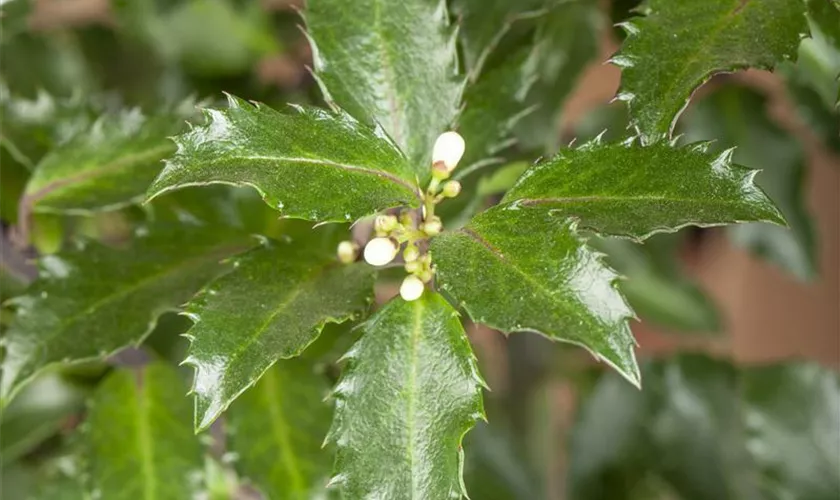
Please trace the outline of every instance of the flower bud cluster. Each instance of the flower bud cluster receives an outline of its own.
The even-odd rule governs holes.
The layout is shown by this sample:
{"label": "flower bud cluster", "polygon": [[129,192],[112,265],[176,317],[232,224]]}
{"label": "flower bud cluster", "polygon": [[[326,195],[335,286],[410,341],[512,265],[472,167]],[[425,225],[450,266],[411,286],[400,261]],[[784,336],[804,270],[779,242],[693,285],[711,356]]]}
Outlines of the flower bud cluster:
{"label": "flower bud cluster", "polygon": [[[364,260],[371,265],[379,267],[385,266],[395,261],[401,250],[405,269],[408,275],[403,281],[399,293],[405,301],[413,301],[422,296],[426,284],[432,280],[434,275],[431,254],[423,251],[429,238],[436,236],[443,230],[441,219],[434,214],[435,206],[446,198],[454,198],[460,194],[462,187],[457,180],[447,180],[463,156],[465,149],[464,139],[455,132],[447,132],[438,137],[433,149],[432,160],[432,178],[423,198],[423,205],[417,217],[416,211],[404,210],[398,216],[390,214],[378,215],[374,221],[375,237],[366,244],[363,251]],[[344,263],[354,262],[359,256],[359,246],[352,242],[346,241],[340,244],[337,251],[339,260]]]}

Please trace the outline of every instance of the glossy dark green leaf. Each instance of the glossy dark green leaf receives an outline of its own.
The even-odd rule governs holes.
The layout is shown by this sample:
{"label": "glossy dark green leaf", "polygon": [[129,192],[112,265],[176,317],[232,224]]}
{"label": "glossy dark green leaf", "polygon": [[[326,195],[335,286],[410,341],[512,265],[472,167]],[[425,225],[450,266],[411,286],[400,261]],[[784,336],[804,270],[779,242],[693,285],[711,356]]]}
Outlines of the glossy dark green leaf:
{"label": "glossy dark green leaf", "polygon": [[0,447],[0,454],[3,460],[4,466],[11,463],[30,452],[49,438],[56,435],[71,416],[81,411],[83,407],[85,392],[82,388],[74,386],[55,374],[46,374],[28,387],[8,407],[3,409],[0,425],[0,433],[3,437]]}
{"label": "glossy dark green leaf", "polygon": [[228,110],[207,109],[208,123],[176,138],[178,150],[149,189],[149,200],[171,190],[192,186],[214,184],[226,184],[255,187],[268,205],[289,217],[321,221],[351,221],[389,207],[419,203],[411,165],[381,131],[365,127],[344,113],[332,113],[314,108],[293,107],[287,115],[262,105],[252,105],[230,95]]}
{"label": "glossy dark green leaf", "polygon": [[598,359],[607,362],[634,384],[639,385],[639,375],[633,350],[634,342],[628,323],[633,313],[616,287],[617,275],[601,261],[601,255],[588,247],[575,230],[575,221],[551,216],[545,211],[534,208],[499,206],[480,214],[461,230],[445,233],[433,240],[431,248],[441,289],[453,296],[474,320],[505,332],[534,331],[551,339],[572,343],[586,348]]}
{"label": "glossy dark green leaf", "polygon": [[538,78],[529,93],[526,105],[536,107],[535,111],[524,118],[517,127],[517,137],[523,147],[536,150],[541,154],[546,150],[551,153],[556,151],[561,134],[560,127],[561,110],[567,98],[575,88],[578,78],[588,64],[592,63],[598,55],[602,37],[600,35],[605,24],[604,14],[597,0],[560,1],[548,14],[539,19],[534,37],[534,48],[529,63],[538,72]]}
{"label": "glossy dark green leaf", "polygon": [[339,487],[346,498],[459,498],[465,494],[461,473],[463,466],[462,436],[483,416],[481,389],[483,384],[468,340],[456,312],[440,295],[427,291],[420,299],[408,303],[398,297],[383,307],[362,326],[364,333],[361,339],[343,358],[349,362],[334,392],[336,403],[335,417],[328,441],[338,446],[333,483]]}
{"label": "glossy dark green leaf", "polygon": [[312,0],[306,3],[305,19],[313,46],[315,72],[326,88],[327,97],[361,120],[378,122],[410,159],[414,173],[423,180],[429,176],[432,148],[437,136],[451,126],[457,115],[464,82],[458,76],[455,29],[449,25],[447,6],[445,0],[406,0],[397,2],[378,0]]}
{"label": "glossy dark green leaf", "polygon": [[612,62],[622,68],[622,81],[618,97],[628,102],[632,122],[647,144],[671,133],[678,116],[686,106],[694,90],[716,73],[749,68],[773,69],[778,63],[795,58],[800,39],[809,32],[805,17],[805,6],[802,0],[764,0],[760,1],[714,0],[699,2],[688,0],[648,0],[643,7],[644,17],[623,24],[628,35],[620,51],[612,58]]}
{"label": "glossy dark green leaf", "polygon": [[229,449],[237,454],[235,466],[242,476],[254,482],[269,498],[305,500],[323,495],[329,478],[332,455],[322,444],[330,426],[331,408],[324,400],[329,391],[327,380],[322,374],[314,373],[311,364],[297,360],[283,360],[267,370],[256,385],[243,393],[226,414],[231,435]]}
{"label": "glossy dark green leaf", "polygon": [[727,228],[734,241],[784,268],[803,280],[813,279],[817,273],[814,227],[804,199],[804,156],[798,141],[772,121],[766,111],[766,99],[760,94],[745,87],[730,86],[721,89],[701,101],[686,114],[684,122],[685,137],[689,140],[715,140],[712,147],[718,150],[737,145],[734,155],[734,161],[752,168],[759,168],[764,171],[757,178],[758,184],[778,206],[788,223],[789,228],[765,224],[747,224]]}
{"label": "glossy dark green leaf", "polygon": [[738,369],[728,363],[697,355],[682,355],[670,360],[652,362],[644,367],[645,391],[629,391],[617,377],[605,375],[583,406],[571,439],[570,497],[580,500],[608,498],[651,498],[634,494],[651,484],[664,483],[675,497],[692,500],[807,498],[817,500],[835,498],[840,491],[840,468],[838,462],[840,411],[835,403],[840,395],[840,377],[835,373],[812,364],[794,364]]}
{"label": "glossy dark green leaf", "polygon": [[38,163],[29,181],[20,204],[24,211],[71,213],[88,213],[94,210],[116,208],[141,199],[150,183],[160,171],[162,159],[175,151],[175,147],[167,137],[181,129],[180,119],[170,115],[146,118],[137,109],[97,120],[87,132],[82,132],[49,153]]}
{"label": "glossy dark green leaf", "polygon": [[25,295],[12,299],[17,312],[5,336],[6,357],[3,362],[2,398],[5,405],[19,388],[44,368],[60,363],[73,363],[102,357],[128,345],[140,342],[152,328],[158,315],[182,305],[210,280],[229,267],[220,261],[253,245],[253,240],[221,228],[184,224],[175,226],[155,226],[139,229],[129,248],[121,250],[91,243],[63,254],[44,256],[39,263],[40,275]]}
{"label": "glossy dark green leaf", "polygon": [[190,420],[191,410],[189,399],[185,397],[186,388],[175,368],[162,363],[155,363],[136,370],[120,369],[112,373],[98,388],[91,404],[86,426],[90,480],[92,487],[102,498],[115,499],[181,500],[194,497],[201,487],[200,473],[203,465],[202,445],[193,431]]}
{"label": "glossy dark green leaf", "polygon": [[558,216],[580,219],[580,227],[604,234],[627,237],[640,240],[658,232],[672,232],[688,225],[705,227],[745,221],[762,221],[784,224],[784,220],[769,198],[753,183],[756,172],[731,162],[732,149],[716,155],[708,152],[709,143],[696,143],[678,148],[662,142],[648,146],[640,146],[629,140],[621,144],[604,144],[596,140],[575,149],[564,150],[556,156],[529,169],[501,201],[516,206],[539,207]]}
{"label": "glossy dark green leaf", "polygon": [[515,22],[543,15],[552,8],[557,0],[526,0],[515,2],[507,0],[457,0],[450,3],[453,14],[459,18],[459,37],[463,46],[464,62],[470,73],[475,76],[480,73],[487,58],[496,47]]}
{"label": "glossy dark green leaf", "polygon": [[708,333],[719,332],[722,327],[722,319],[713,301],[680,267],[677,256],[681,239],[678,235],[658,235],[640,244],[617,238],[590,240],[593,246],[607,254],[609,263],[625,278],[621,283],[621,290],[643,322],[649,322],[679,333]]}
{"label": "glossy dark green leaf", "polygon": [[338,323],[351,319],[367,308],[373,297],[374,268],[364,263],[340,264],[335,256],[335,245],[325,248],[294,239],[289,242],[269,243],[233,260],[235,270],[212,283],[187,305],[186,314],[196,323],[187,334],[192,341],[185,364],[195,367],[196,429],[206,429],[235,398],[259,379],[263,372],[278,360],[297,356],[317,338],[326,323]]}

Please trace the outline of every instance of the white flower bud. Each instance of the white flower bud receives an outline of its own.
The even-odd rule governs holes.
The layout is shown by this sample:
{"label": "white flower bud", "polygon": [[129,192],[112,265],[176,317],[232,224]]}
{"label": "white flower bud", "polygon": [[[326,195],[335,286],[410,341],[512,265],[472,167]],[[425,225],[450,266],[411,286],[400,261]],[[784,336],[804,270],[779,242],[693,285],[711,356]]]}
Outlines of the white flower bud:
{"label": "white flower bud", "polygon": [[342,241],[338,246],[337,252],[338,258],[342,263],[349,264],[355,261],[357,256],[358,246],[354,242],[350,241]]}
{"label": "white flower bud", "polygon": [[392,239],[384,237],[377,237],[368,242],[364,250],[364,257],[365,261],[374,266],[384,266],[394,260],[398,252],[398,245]]}
{"label": "white flower bud", "polygon": [[446,169],[451,172],[457,165],[463,156],[465,151],[465,142],[461,135],[454,131],[450,131],[442,134],[438,137],[434,145],[432,157],[432,161],[433,165],[439,163],[445,165]]}
{"label": "white flower bud", "polygon": [[406,301],[414,301],[421,297],[425,289],[424,283],[417,277],[413,275],[408,275],[403,281],[400,288],[400,296]]}

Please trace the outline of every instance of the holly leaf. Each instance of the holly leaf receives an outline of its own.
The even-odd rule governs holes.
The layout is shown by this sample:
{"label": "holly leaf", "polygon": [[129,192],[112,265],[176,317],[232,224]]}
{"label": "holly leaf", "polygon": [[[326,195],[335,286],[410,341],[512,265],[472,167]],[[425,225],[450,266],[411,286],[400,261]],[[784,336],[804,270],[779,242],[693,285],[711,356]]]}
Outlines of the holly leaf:
{"label": "holly leaf", "polygon": [[411,161],[413,172],[423,181],[430,175],[431,153],[436,137],[451,126],[457,115],[464,82],[457,75],[458,68],[455,31],[449,24],[445,0],[409,0],[385,3],[381,0],[312,0],[307,3],[305,18],[313,49],[315,72],[321,82],[327,100],[334,102],[362,121],[379,123]]}
{"label": "holly leaf", "polygon": [[335,258],[335,245],[325,248],[306,244],[305,240],[286,242],[270,242],[234,260],[235,270],[212,283],[187,305],[185,313],[196,323],[186,334],[191,341],[189,353],[184,363],[195,368],[194,392],[196,399],[195,423],[197,430],[204,430],[244,391],[255,383],[269,367],[278,360],[297,356],[317,338],[327,323],[339,323],[354,318],[368,307],[373,297],[374,268],[364,263],[343,265]]}
{"label": "holly leaf", "polygon": [[139,229],[129,248],[120,250],[92,242],[62,254],[44,256],[39,262],[40,276],[29,288],[28,293],[9,301],[17,310],[5,336],[6,357],[3,362],[3,375],[0,391],[3,404],[7,403],[20,388],[45,368],[62,363],[76,363],[103,357],[125,346],[140,343],[152,329],[158,316],[183,304],[204,285],[231,266],[219,264],[221,260],[252,245],[248,237],[217,227],[178,224],[153,226]]}
{"label": "holly leaf", "polygon": [[733,240],[758,255],[763,256],[803,280],[814,279],[817,274],[815,231],[804,198],[804,156],[798,141],[772,121],[766,112],[766,99],[760,94],[745,87],[727,86],[702,99],[685,117],[684,128],[687,140],[718,139],[711,146],[718,150],[738,144],[733,159],[743,165],[763,168],[763,174],[757,178],[759,186],[773,199],[788,222],[789,228],[763,224],[748,224],[727,228]]}
{"label": "holly leaf", "polygon": [[90,480],[94,490],[100,492],[104,499],[182,499],[195,497],[201,485],[196,476],[201,472],[203,465],[202,445],[193,432],[190,423],[190,403],[184,396],[186,389],[175,369],[163,363],[154,363],[135,371],[124,369],[113,371],[97,389],[92,401],[87,422],[86,435],[89,446]]}
{"label": "holly leaf", "polygon": [[335,418],[327,440],[338,447],[333,481],[347,498],[458,498],[465,495],[461,473],[463,466],[462,436],[484,415],[481,394],[482,381],[468,340],[456,312],[440,295],[427,291],[420,299],[410,302],[396,298],[379,310],[362,326],[364,333],[361,339],[344,357],[348,363],[334,392],[336,403]]}
{"label": "holly leaf", "polygon": [[634,314],[616,287],[617,274],[601,262],[601,255],[589,248],[577,234],[575,221],[552,216],[546,211],[526,207],[518,208],[499,206],[477,215],[465,228],[458,231],[444,233],[432,241],[431,248],[441,289],[455,298],[473,320],[504,332],[533,331],[552,339],[572,343],[586,348],[598,359],[606,362],[634,384],[639,385],[640,379],[633,349],[634,341],[627,322]]}
{"label": "holly leaf", "polygon": [[686,0],[647,0],[641,11],[645,16],[622,24],[628,35],[620,51],[610,61],[622,68],[622,81],[617,98],[628,102],[632,122],[641,135],[644,143],[651,143],[672,132],[677,119],[688,103],[693,92],[716,73],[749,68],[772,69],[784,60],[795,59],[800,39],[808,33],[804,3],[800,0],[712,0],[701,2]]}
{"label": "holly leaf", "polygon": [[563,150],[556,156],[529,169],[501,201],[514,207],[539,207],[558,216],[578,218],[582,229],[589,229],[598,233],[642,240],[658,232],[672,232],[689,225],[705,227],[748,221],[758,221],[785,224],[783,217],[753,180],[757,172],[731,162],[732,149],[715,155],[708,152],[709,143],[696,143],[678,148],[663,142],[641,147],[631,139],[621,144],[603,144],[597,139],[578,148]]}
{"label": "holly leaf", "polygon": [[682,269],[676,257],[682,240],[678,235],[658,235],[648,240],[642,246],[621,238],[591,239],[590,244],[597,249],[606,253],[608,262],[626,279],[621,282],[621,290],[632,307],[642,320],[679,333],[716,333],[722,330],[722,318],[712,299]]}
{"label": "holly leaf", "polygon": [[329,428],[331,409],[323,400],[329,389],[324,375],[314,373],[310,364],[296,360],[289,360],[278,363],[266,371],[257,384],[243,393],[226,414],[230,437],[230,449],[239,456],[235,464],[239,473],[253,481],[268,498],[309,499],[324,493],[329,477],[330,452],[322,448],[322,442]]}
{"label": "holly leaf", "polygon": [[169,191],[197,185],[224,184],[255,187],[267,204],[287,217],[321,221],[351,221],[390,207],[406,205],[418,206],[419,201],[412,167],[380,129],[368,129],[343,112],[332,113],[318,109],[293,106],[291,114],[284,114],[262,105],[253,105],[228,95],[228,110],[207,109],[208,122],[174,139],[179,148],[149,189],[147,202]]}
{"label": "holly leaf", "polygon": [[43,212],[85,214],[98,210],[118,208],[142,199],[148,185],[160,171],[161,161],[176,149],[167,136],[177,132],[181,126],[178,119],[170,114],[147,118],[135,109],[117,115],[100,118],[85,132],[80,133],[52,151],[40,160],[27,184],[20,206],[19,217],[25,217],[31,212]]}

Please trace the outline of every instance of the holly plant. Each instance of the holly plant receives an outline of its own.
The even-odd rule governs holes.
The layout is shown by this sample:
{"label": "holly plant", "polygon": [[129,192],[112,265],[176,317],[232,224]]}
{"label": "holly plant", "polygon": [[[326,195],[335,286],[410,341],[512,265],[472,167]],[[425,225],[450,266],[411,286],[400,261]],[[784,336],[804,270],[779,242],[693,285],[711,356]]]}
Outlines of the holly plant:
{"label": "holly plant", "polygon": [[[816,0],[648,0],[620,25],[624,42],[610,61],[622,71],[617,100],[627,104],[629,124],[559,148],[555,140],[561,73],[579,71],[555,57],[568,27],[597,12],[597,2],[430,0],[308,0],[300,12],[311,49],[313,79],[321,95],[292,104],[264,104],[228,93],[225,104],[196,99],[158,99],[154,107],[114,109],[114,99],[20,95],[4,87],[4,154],[32,171],[11,208],[17,246],[36,243],[38,275],[25,291],[12,293],[4,315],[1,403],[11,409],[58,370],[101,370],[76,441],[74,469],[57,465],[50,477],[99,498],[191,499],[201,492],[226,492],[228,483],[243,480],[268,498],[441,499],[466,497],[464,436],[486,417],[482,397],[487,388],[466,330],[483,324],[507,335],[533,335],[582,348],[625,380],[594,391],[638,403],[643,382],[631,326],[637,316],[623,293],[625,282],[602,251],[686,228],[755,223],[748,227],[798,226],[782,197],[777,206],[761,187],[763,174],[732,159],[739,150],[678,132],[677,121],[698,88],[714,74],[749,68],[771,70],[795,62],[800,43],[837,5]],[[175,11],[165,11],[153,24],[129,8],[134,41],[167,36],[162,67],[173,69],[184,54]],[[193,378],[188,398],[170,354],[149,354],[160,331],[184,320],[189,347],[173,355]],[[241,35],[227,20],[252,15],[227,2],[195,2],[207,9],[227,9],[206,17]],[[243,37],[237,57],[275,46]],[[229,452],[208,460],[204,452],[207,439]],[[601,396],[585,407],[585,414],[606,417],[598,408]],[[657,388],[662,373],[655,367],[643,371]],[[175,78],[188,88],[194,65]],[[208,59],[200,71],[228,67]],[[102,220],[119,229],[117,236],[102,230]],[[3,5],[11,17],[20,0]]]}

